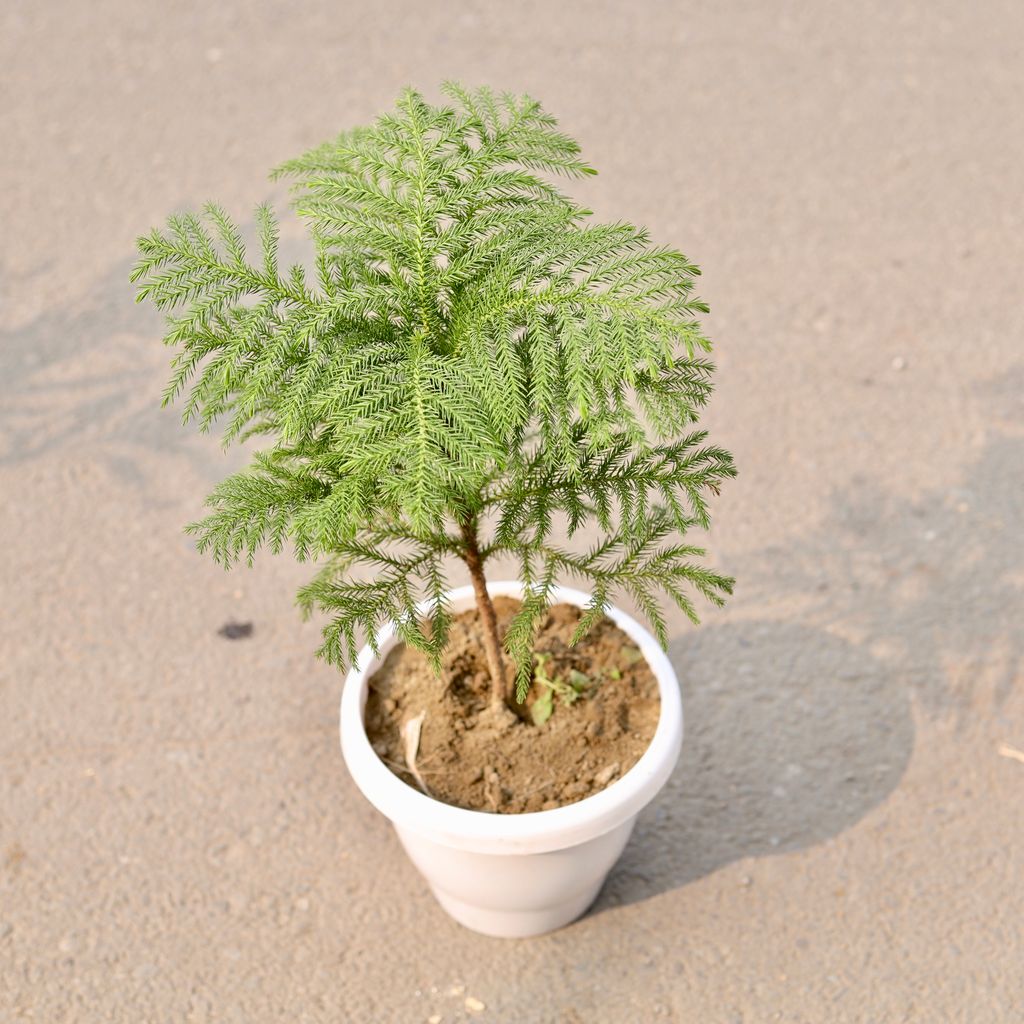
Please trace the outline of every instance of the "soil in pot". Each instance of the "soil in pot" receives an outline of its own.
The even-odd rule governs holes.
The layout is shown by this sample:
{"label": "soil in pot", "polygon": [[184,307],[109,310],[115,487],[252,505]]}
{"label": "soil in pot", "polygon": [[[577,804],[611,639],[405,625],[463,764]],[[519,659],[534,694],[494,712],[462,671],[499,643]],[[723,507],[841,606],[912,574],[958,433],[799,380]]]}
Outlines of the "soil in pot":
{"label": "soil in pot", "polygon": [[[370,742],[385,764],[405,782],[444,802],[469,809],[502,813],[538,811],[574,803],[610,785],[637,762],[654,736],[660,711],[657,682],[632,640],[606,617],[575,648],[568,645],[581,615],[579,608],[565,604],[552,607],[539,627],[535,649],[540,658],[533,686],[519,715],[489,705],[489,681],[478,614],[473,609],[455,617],[439,677],[421,653],[402,644],[393,649],[370,680],[365,723]],[[498,597],[493,603],[502,633],[520,602]],[[410,724],[422,716],[413,760],[419,780],[409,768]]]}

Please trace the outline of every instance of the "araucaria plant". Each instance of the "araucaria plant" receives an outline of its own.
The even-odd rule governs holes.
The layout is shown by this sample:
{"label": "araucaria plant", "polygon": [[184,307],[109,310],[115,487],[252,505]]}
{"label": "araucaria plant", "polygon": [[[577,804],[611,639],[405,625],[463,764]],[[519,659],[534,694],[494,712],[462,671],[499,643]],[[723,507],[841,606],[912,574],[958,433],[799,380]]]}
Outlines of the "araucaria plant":
{"label": "araucaria plant", "polygon": [[[594,174],[550,115],[533,99],[445,85],[449,105],[433,106],[414,90],[403,93],[394,111],[286,163],[275,174],[294,176],[295,208],[312,234],[315,266],[278,266],[278,225],[267,206],[256,211],[260,255],[250,258],[239,229],[219,207],[208,204],[201,215],[179,215],[138,241],[137,294],[168,313],[166,343],[177,349],[165,404],[185,395],[184,420],[223,426],[225,443],[263,435],[269,441],[247,470],[230,476],[211,493],[208,516],[188,528],[226,567],[266,546],[325,562],[298,597],[304,609],[329,613],[320,655],[344,666],[387,620],[395,620],[400,637],[438,663],[449,631],[448,572],[455,559],[464,561],[476,591],[494,703],[524,697],[533,671],[532,640],[558,578],[580,578],[594,595],[575,637],[585,636],[619,590],[630,594],[665,644],[667,627],[656,594],[665,593],[695,622],[694,591],[718,605],[733,581],[699,564],[704,551],[679,536],[708,522],[707,495],[735,473],[730,455],[693,427],[711,392],[709,346],[696,317],[707,308],[691,291],[697,267],[675,250],[652,245],[645,231],[625,223],[601,224],[547,179]],[[515,559],[526,595],[502,642],[486,587],[485,569],[497,557]],[[593,542],[583,551],[571,539],[579,533]]]}

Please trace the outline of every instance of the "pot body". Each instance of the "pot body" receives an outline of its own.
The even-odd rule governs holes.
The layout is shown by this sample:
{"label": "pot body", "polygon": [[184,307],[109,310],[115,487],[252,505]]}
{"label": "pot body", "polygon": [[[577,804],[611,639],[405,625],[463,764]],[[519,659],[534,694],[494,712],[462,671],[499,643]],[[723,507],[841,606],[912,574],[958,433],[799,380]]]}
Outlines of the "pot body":
{"label": "pot body", "polygon": [[[649,632],[626,614],[612,607],[607,614],[637,644],[658,682],[661,706],[658,725],[650,745],[636,765],[606,789],[576,803],[548,811],[502,815],[453,807],[431,798],[405,784],[382,763],[371,747],[362,724],[369,679],[397,641],[391,629],[385,629],[378,638],[379,658],[367,646],[346,678],[341,704],[341,743],[345,761],[358,787],[372,804],[391,820],[406,851],[448,913],[465,926],[490,936],[523,937],[554,930],[577,918],[589,907],[628,840],[638,813],[665,784],[678,758],[684,729],[678,682],[670,662]],[[567,588],[556,588],[552,601],[585,607],[590,595]],[[471,586],[450,592],[450,605],[456,613],[475,605]],[[519,582],[493,582],[487,587],[492,596],[522,597],[523,587]]]}

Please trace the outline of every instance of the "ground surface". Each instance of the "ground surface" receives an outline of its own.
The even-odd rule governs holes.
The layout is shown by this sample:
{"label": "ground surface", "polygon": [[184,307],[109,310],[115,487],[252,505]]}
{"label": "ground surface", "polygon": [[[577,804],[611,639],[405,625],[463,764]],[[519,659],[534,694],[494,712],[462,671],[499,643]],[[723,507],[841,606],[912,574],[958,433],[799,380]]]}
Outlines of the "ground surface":
{"label": "ground surface", "polygon": [[[1024,817],[1022,656],[1024,307],[1020,289],[1024,179],[1024,7],[1017,3],[711,4],[132,4],[6,4],[0,17],[0,586],[0,1020],[47,1022],[559,1022],[1000,1022],[1021,1019]],[[336,744],[337,674],[312,660],[317,627],[298,621],[291,594],[306,573],[282,559],[227,575],[197,555],[181,532],[214,482],[236,461],[156,408],[165,365],[157,316],[135,305],[126,279],[134,237],[173,210],[216,197],[240,216],[274,192],[262,179],[270,165],[384,108],[407,81],[428,89],[445,76],[535,92],[557,113],[602,173],[581,191],[602,217],[639,220],[703,265],[721,376],[709,424],[742,468],[721,499],[711,545],[714,563],[740,578],[736,599],[696,632],[676,620],[672,651],[685,691],[689,737],[675,778],[647,813],[594,910],[571,928],[531,942],[501,943],[460,930],[437,909],[389,831],[347,780]],[[231,641],[217,632],[228,621],[253,623],[252,635]]]}

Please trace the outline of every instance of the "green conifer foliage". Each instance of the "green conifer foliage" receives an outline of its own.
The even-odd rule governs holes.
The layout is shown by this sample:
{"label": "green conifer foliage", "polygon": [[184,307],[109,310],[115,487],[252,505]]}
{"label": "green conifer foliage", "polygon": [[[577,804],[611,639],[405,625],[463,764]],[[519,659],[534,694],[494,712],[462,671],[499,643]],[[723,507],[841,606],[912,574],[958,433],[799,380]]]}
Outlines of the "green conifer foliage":
{"label": "green conifer foliage", "polygon": [[[315,270],[278,265],[278,227],[269,208],[257,209],[258,251],[251,255],[238,228],[218,206],[170,218],[168,226],[138,239],[137,294],[168,314],[165,342],[177,351],[164,401],[183,400],[183,420],[222,429],[225,443],[262,435],[267,441],[248,469],[225,479],[208,498],[209,514],[188,529],[226,567],[264,547],[324,563],[298,597],[303,608],[329,613],[320,655],[342,666],[391,619],[402,639],[439,661],[451,617],[444,596],[453,559],[468,564],[483,617],[495,700],[508,694],[507,664],[513,664],[519,699],[530,683],[533,633],[557,580],[574,577],[594,594],[577,636],[583,636],[618,592],[630,594],[664,644],[667,630],[657,594],[666,594],[695,622],[694,593],[719,605],[734,581],[701,566],[702,549],[680,540],[690,528],[708,526],[708,495],[735,472],[731,457],[694,426],[711,390],[710,346],[696,318],[707,307],[691,293],[698,268],[675,250],[652,245],[644,231],[626,223],[598,224],[550,180],[595,173],[537,101],[448,84],[440,107],[407,90],[392,112],[286,163],[276,173],[294,178],[295,207],[314,241]],[[483,574],[493,556],[515,557],[527,595],[500,650]],[[597,539],[584,551],[571,543],[577,532]],[[415,610],[424,597],[434,604],[425,620]]]}

